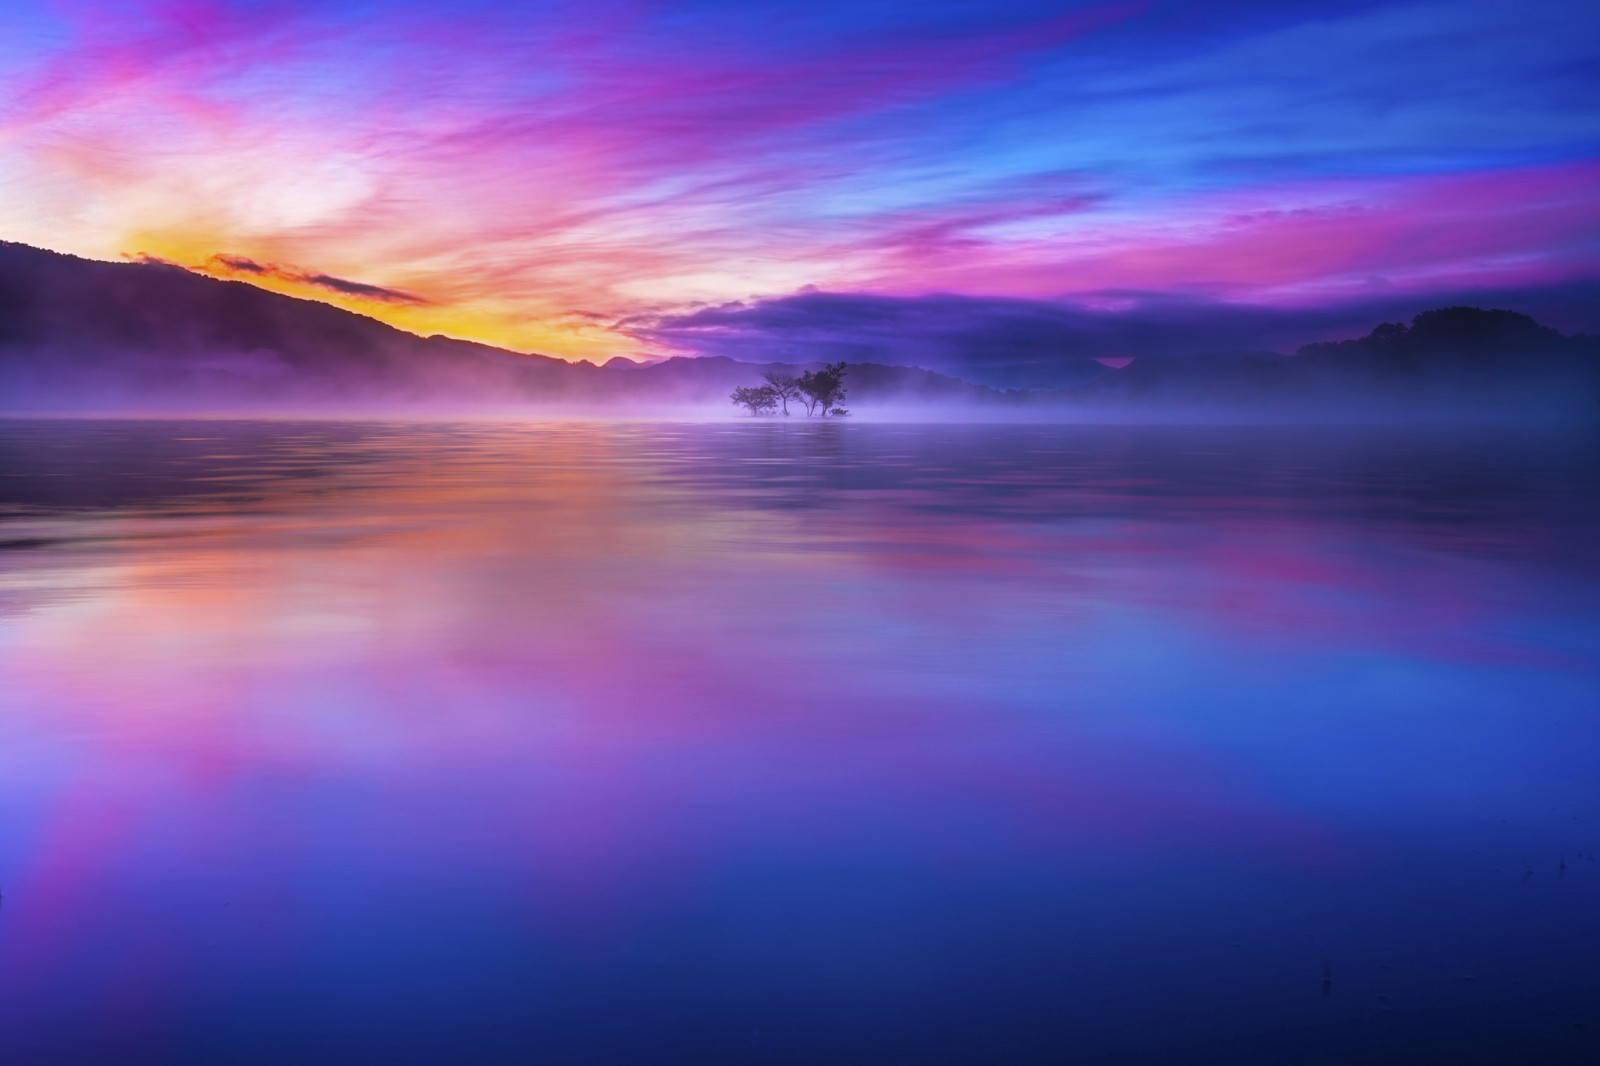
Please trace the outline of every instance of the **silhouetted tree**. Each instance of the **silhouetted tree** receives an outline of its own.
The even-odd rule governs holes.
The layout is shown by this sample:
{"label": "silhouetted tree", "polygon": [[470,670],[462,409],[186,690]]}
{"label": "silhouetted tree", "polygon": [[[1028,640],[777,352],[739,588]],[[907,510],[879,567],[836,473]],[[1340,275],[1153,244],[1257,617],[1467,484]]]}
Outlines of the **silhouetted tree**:
{"label": "silhouetted tree", "polygon": [[837,405],[847,397],[842,382],[846,367],[844,362],[825,365],[822,370],[804,372],[796,382],[802,401],[806,406],[808,415],[817,414],[824,416],[829,414],[842,415],[848,413]]}
{"label": "silhouetted tree", "polygon": [[1382,323],[1373,330],[1364,341],[1373,349],[1394,349],[1404,342],[1408,332],[1408,327],[1402,323]]}
{"label": "silhouetted tree", "polygon": [[763,378],[782,406],[782,414],[788,415],[787,403],[788,399],[797,398],[801,395],[797,379],[792,375],[786,372],[769,369],[763,373]]}
{"label": "silhouetted tree", "polygon": [[764,385],[755,387],[737,386],[729,397],[734,404],[746,408],[752,416],[768,412],[775,412],[778,406],[779,399],[777,394],[771,386]]}

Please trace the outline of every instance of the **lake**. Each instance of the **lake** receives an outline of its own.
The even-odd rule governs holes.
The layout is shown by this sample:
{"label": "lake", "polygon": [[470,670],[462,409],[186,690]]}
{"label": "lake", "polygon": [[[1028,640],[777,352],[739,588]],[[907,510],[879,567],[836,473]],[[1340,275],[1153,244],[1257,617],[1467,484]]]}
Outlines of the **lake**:
{"label": "lake", "polygon": [[1600,1046],[1600,448],[1593,434],[1298,428],[904,425],[769,419],[716,424],[44,421],[0,422],[0,1062],[15,1063],[1055,1064],[1596,1062]]}

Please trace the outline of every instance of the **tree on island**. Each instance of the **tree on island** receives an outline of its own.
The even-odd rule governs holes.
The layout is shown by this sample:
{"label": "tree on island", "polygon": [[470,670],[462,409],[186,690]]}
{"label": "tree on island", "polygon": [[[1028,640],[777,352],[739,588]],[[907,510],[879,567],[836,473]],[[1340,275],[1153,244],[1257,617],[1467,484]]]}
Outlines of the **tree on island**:
{"label": "tree on island", "polygon": [[787,400],[799,398],[801,393],[798,380],[791,374],[781,371],[770,369],[763,373],[764,380],[782,406],[782,414],[786,416],[790,414],[787,408]]}
{"label": "tree on island", "polygon": [[779,396],[772,386],[764,385],[755,387],[740,386],[735,388],[730,397],[734,404],[745,408],[753,415],[776,412],[779,402]]}
{"label": "tree on island", "polygon": [[839,405],[846,397],[843,381],[846,365],[843,361],[835,364],[826,364],[822,370],[804,372],[796,383],[808,415],[817,414],[824,416],[829,414],[844,415],[849,413]]}

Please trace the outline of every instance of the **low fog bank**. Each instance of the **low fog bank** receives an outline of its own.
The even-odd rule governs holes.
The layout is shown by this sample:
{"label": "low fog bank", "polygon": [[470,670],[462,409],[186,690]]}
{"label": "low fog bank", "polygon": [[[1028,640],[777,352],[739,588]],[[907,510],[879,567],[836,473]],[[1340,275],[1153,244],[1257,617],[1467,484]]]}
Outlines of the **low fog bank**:
{"label": "low fog bank", "polygon": [[[12,414],[347,414],[719,418],[745,417],[728,400],[735,387],[758,386],[769,369],[796,375],[822,366],[822,360],[752,358],[752,352],[676,358],[649,365],[572,363],[439,337],[419,338],[356,313],[157,263],[101,263],[0,242],[0,411]],[[853,417],[875,420],[1269,421],[1590,421],[1600,417],[1600,338],[1564,335],[1513,312],[1450,307],[1379,327],[1360,339],[1302,346],[1292,355],[1255,351],[1139,355],[1120,367],[1088,359],[1068,359],[1053,388],[1002,388],[910,365],[849,360],[844,404]]]}

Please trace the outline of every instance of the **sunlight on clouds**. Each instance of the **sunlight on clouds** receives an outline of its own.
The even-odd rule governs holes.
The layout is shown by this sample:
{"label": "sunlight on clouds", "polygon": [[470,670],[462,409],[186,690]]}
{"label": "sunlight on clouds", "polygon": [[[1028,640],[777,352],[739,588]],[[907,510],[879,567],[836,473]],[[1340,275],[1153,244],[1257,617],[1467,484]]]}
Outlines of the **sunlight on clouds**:
{"label": "sunlight on clouds", "polygon": [[1591,185],[1595,141],[1592,14],[1494,0],[1298,14],[1245,6],[1182,15],[1163,5],[1059,8],[1023,0],[889,12],[825,4],[785,13],[709,10],[668,18],[628,6],[544,5],[533,29],[521,10],[489,4],[446,18],[430,6],[108,5],[90,0],[37,22],[65,28],[13,38],[0,83],[0,237],[102,258],[145,252],[194,266],[224,252],[418,294],[433,305],[411,308],[315,291],[282,279],[251,282],[347,306],[403,327],[578,358],[637,352],[637,340],[562,317],[580,309],[613,321],[635,313],[788,294],[806,286],[888,293],[949,292],[1037,298],[1090,297],[1106,288],[1208,294],[1226,300],[1326,301],[1381,276],[1418,289],[1473,280],[1539,285],[1595,275],[1600,213]]}

